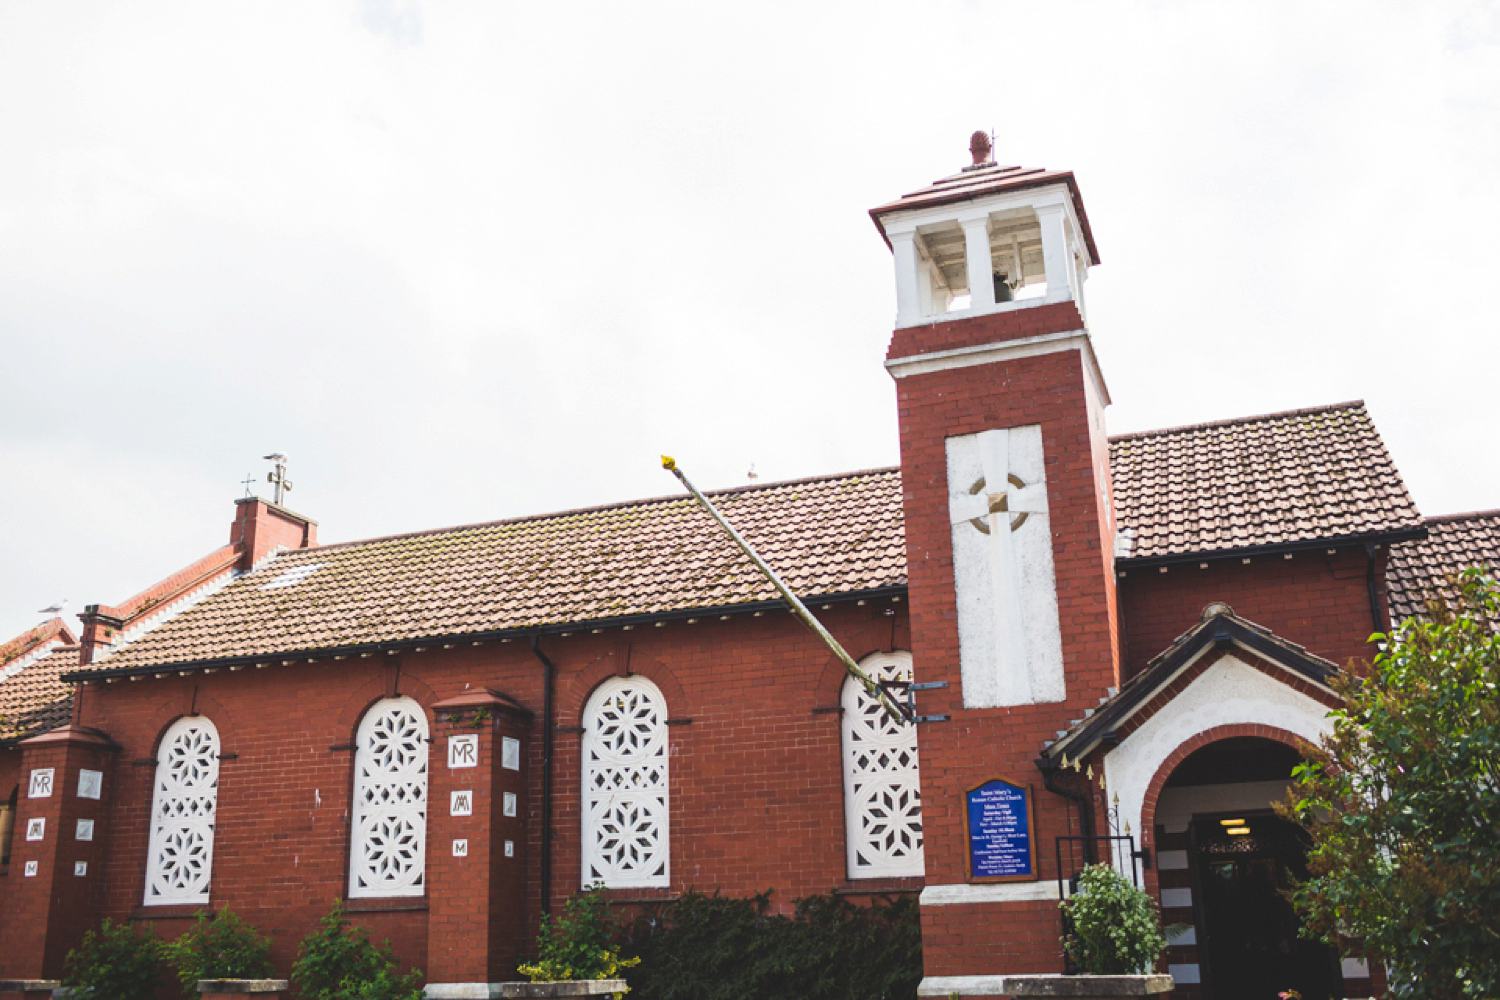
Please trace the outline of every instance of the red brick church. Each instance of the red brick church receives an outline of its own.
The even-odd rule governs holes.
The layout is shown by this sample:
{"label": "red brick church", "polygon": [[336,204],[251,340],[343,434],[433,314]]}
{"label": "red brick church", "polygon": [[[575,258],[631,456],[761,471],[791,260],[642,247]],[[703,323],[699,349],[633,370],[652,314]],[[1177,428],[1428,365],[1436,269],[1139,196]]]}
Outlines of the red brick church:
{"label": "red brick church", "polygon": [[1300,740],[1317,740],[1336,701],[1328,678],[1466,565],[1500,566],[1500,512],[1422,519],[1360,402],[1108,437],[1109,390],[1092,348],[1084,287],[1100,255],[1072,173],[997,166],[976,136],[973,165],[870,213],[894,256],[897,317],[885,364],[898,389],[901,466],[721,491],[712,498],[864,667],[912,703],[913,724],[886,717],[691,498],[681,495],[334,545],[317,545],[315,522],[263,499],[237,501],[228,545],[118,606],[89,605],[76,632],[54,619],[0,649],[0,978],[57,978],[66,951],[102,917],[148,922],[170,938],[206,908],[229,905],[271,937],[280,971],[335,897],[428,978],[430,996],[489,996],[527,951],[542,913],[592,882],[622,904],[669,900],[690,889],[746,895],[772,887],[780,904],[811,893],[920,896],[926,995],[994,996],[1002,974],[1060,971],[1058,901],[1084,863],[1109,860],[1149,889],[1178,932],[1166,961],[1180,997],[1237,1000],[1296,986],[1306,999],[1370,995],[1367,963],[1302,940],[1276,889],[1304,863],[1300,840],[1269,809],[1285,790]]}

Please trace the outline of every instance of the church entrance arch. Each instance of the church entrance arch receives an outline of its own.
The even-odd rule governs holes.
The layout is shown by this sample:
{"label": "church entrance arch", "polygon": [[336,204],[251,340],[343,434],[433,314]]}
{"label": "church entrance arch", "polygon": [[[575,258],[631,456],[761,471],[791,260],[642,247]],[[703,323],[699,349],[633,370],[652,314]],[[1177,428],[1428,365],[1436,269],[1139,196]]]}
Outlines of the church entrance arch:
{"label": "church entrance arch", "polygon": [[1285,798],[1300,754],[1289,735],[1279,739],[1256,735],[1229,735],[1203,743],[1159,774],[1150,820],[1157,845],[1158,879],[1165,923],[1183,928],[1173,935],[1168,964],[1178,982],[1204,1000],[1256,1000],[1294,989],[1306,1000],[1337,1000],[1345,995],[1340,962],[1332,948],[1299,936],[1300,922],[1284,893],[1308,873],[1306,832],[1275,815],[1272,804]]}

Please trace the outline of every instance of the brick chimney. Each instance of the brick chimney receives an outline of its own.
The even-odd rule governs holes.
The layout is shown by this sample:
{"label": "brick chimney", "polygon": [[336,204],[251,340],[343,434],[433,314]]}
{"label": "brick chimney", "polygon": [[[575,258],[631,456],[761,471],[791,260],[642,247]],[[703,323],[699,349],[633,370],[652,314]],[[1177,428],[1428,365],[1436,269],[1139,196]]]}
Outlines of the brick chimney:
{"label": "brick chimney", "polygon": [[248,497],[236,501],[236,514],[231,529],[230,544],[241,551],[239,569],[248,571],[276,548],[298,549],[316,545],[317,522],[294,513],[269,501],[256,497]]}

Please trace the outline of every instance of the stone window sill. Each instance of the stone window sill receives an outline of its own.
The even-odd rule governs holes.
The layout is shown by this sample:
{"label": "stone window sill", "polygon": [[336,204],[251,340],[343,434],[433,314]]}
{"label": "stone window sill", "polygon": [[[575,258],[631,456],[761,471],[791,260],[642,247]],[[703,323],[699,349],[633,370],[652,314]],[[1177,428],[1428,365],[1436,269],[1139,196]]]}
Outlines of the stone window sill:
{"label": "stone window sill", "polygon": [[214,910],[211,904],[188,904],[146,905],[142,904],[136,906],[131,913],[129,919],[133,921],[156,919],[173,919],[194,918],[200,913],[213,914]]}
{"label": "stone window sill", "polygon": [[855,880],[847,880],[844,885],[833,890],[834,895],[843,896],[901,894],[918,894],[925,887],[925,878],[917,875],[912,877],[893,877]]}
{"label": "stone window sill", "polygon": [[357,898],[344,900],[344,911],[351,913],[396,912],[425,912],[430,909],[427,897],[417,897]]}

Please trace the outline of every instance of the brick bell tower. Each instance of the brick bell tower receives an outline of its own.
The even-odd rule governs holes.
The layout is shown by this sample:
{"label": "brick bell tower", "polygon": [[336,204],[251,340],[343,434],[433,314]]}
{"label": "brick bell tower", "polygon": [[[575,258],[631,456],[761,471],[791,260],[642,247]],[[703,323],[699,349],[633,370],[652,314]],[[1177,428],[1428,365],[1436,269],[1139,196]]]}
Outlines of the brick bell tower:
{"label": "brick bell tower", "polygon": [[[1036,762],[1043,746],[1120,683],[1113,554],[1114,527],[1103,411],[1110,399],[1092,349],[1083,295],[1088,269],[1100,262],[1073,173],[997,166],[988,135],[976,132],[971,142],[972,166],[870,212],[894,256],[898,309],[886,363],[898,393],[913,651],[921,714],[945,716],[919,727],[927,884],[921,898],[926,995],[994,996],[1002,975],[1061,971],[1057,837],[1088,832],[1078,803],[1051,791]],[[1103,808],[1095,782],[1080,796],[1091,814]]]}

